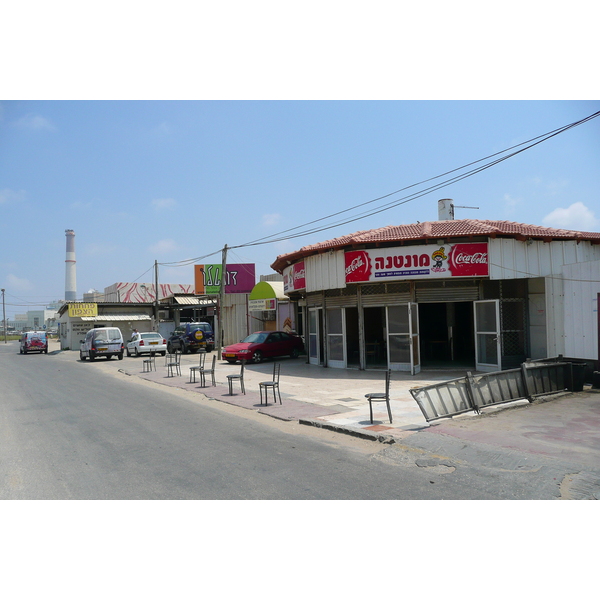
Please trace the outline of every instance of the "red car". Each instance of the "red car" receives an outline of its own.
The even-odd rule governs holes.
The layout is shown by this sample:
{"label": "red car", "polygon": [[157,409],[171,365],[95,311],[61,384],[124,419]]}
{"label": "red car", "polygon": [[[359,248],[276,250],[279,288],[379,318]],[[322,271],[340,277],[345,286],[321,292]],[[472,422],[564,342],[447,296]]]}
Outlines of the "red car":
{"label": "red car", "polygon": [[232,364],[239,360],[246,360],[247,362],[260,363],[265,358],[284,356],[289,356],[296,359],[304,349],[304,344],[302,340],[299,336],[280,331],[262,331],[253,333],[240,342],[226,347],[223,352],[223,358]]}

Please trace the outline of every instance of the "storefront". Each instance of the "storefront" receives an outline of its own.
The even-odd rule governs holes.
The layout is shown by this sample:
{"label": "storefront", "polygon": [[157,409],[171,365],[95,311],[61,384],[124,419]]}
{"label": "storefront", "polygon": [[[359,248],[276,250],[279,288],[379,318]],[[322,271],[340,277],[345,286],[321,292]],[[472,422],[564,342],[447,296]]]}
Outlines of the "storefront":
{"label": "storefront", "polygon": [[564,353],[564,287],[561,273],[564,265],[600,259],[600,233],[582,233],[500,221],[442,220],[433,222],[371,230],[309,246],[293,253],[279,256],[272,267],[284,276],[287,296],[300,307],[305,316],[308,355],[311,363],[329,367],[365,369],[389,368],[416,374],[423,368],[456,368],[481,371],[493,371],[515,367],[528,358],[540,358]]}
{"label": "storefront", "polygon": [[295,320],[293,312],[293,305],[284,293],[284,283],[280,281],[271,281],[263,280],[256,284],[249,295],[248,306],[252,331],[295,331]]}

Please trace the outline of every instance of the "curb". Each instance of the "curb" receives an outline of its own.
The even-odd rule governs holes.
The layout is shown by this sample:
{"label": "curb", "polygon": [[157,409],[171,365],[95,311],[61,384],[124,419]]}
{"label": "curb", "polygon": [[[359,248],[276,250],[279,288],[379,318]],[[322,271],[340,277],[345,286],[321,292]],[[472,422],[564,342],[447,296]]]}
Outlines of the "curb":
{"label": "curb", "polygon": [[387,444],[392,444],[396,443],[396,439],[392,436],[379,434],[374,434],[351,428],[330,424],[315,420],[302,418],[297,421],[301,425],[313,426],[319,428],[330,430],[335,432],[349,435],[360,438]]}

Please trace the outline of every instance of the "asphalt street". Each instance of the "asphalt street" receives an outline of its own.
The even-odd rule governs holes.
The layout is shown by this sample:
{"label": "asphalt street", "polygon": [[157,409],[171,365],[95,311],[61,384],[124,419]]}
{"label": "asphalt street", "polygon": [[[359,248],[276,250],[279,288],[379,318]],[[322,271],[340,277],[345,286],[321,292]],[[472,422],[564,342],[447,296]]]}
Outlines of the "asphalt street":
{"label": "asphalt street", "polygon": [[[215,402],[202,392],[165,386],[127,373],[140,371],[139,359],[80,362],[77,353],[53,350],[47,355],[19,355],[15,342],[0,346],[0,376],[4,383],[0,396],[0,433],[3,441],[0,456],[0,499],[501,499],[595,498],[599,489],[594,450],[589,452],[590,463],[584,464],[566,451],[557,458],[537,447],[524,448],[501,442],[502,431],[493,428],[494,416],[456,421],[411,431],[393,444],[383,444],[274,418],[227,403]],[[469,423],[478,424],[490,423],[487,437],[469,429]],[[517,409],[502,414],[517,414]]]}

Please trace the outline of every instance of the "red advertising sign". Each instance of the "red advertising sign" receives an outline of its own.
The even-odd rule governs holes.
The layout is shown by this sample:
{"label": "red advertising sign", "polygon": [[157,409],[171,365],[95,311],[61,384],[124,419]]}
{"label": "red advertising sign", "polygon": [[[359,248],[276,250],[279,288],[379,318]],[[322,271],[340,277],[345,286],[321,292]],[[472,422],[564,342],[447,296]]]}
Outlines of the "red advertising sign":
{"label": "red advertising sign", "polygon": [[283,275],[284,279],[284,294],[293,291],[302,290],[306,288],[306,284],[305,265],[304,261],[302,261],[284,269]]}
{"label": "red advertising sign", "polygon": [[489,276],[487,243],[461,243],[438,246],[426,245],[389,248],[377,248],[368,250],[350,251],[345,253],[345,275],[347,283],[366,282],[377,282],[395,280],[421,278],[435,278]]}

